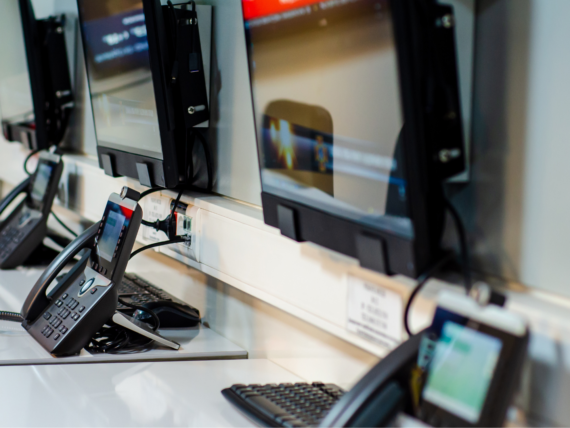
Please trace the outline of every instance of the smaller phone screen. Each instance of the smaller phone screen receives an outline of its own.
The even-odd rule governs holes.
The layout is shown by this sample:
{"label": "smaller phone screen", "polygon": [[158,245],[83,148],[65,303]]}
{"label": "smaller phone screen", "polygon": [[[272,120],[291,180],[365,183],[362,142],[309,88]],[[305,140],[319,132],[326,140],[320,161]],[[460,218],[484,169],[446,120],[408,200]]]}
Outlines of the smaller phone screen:
{"label": "smaller phone screen", "polygon": [[100,256],[109,262],[112,261],[114,252],[118,242],[124,223],[125,225],[126,217],[120,213],[115,211],[110,211],[107,217],[102,235],[98,243],[99,253]]}
{"label": "smaller phone screen", "polygon": [[451,321],[445,321],[435,351],[423,395],[424,399],[473,424],[478,422],[493,378],[503,345],[500,339]]}
{"label": "smaller phone screen", "polygon": [[34,182],[31,195],[33,200],[36,202],[42,202],[44,198],[49,184],[53,169],[52,165],[45,163],[40,163],[34,179]]}

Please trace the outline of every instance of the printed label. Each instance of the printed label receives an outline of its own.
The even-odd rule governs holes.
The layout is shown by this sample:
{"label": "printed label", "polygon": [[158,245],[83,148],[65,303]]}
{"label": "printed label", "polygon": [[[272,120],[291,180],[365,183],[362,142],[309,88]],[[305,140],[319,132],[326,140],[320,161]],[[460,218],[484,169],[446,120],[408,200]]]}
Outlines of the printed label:
{"label": "printed label", "polygon": [[403,322],[403,304],[402,297],[397,293],[377,285],[355,277],[348,277],[348,307],[347,313],[348,317],[347,328],[350,332],[358,335],[368,340],[391,348],[400,344],[402,336]]}

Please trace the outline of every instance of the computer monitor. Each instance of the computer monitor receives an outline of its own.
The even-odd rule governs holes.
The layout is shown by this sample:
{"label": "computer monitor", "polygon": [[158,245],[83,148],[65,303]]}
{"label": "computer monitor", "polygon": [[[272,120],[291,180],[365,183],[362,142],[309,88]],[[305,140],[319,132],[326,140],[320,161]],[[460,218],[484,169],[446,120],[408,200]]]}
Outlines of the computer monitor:
{"label": "computer monitor", "polygon": [[275,0],[242,0],[248,51],[262,186],[262,198],[265,222],[281,229],[282,234],[298,241],[310,241],[359,259],[362,266],[386,273],[416,277],[440,257],[440,245],[444,216],[441,180],[464,169],[457,73],[452,62],[445,64],[440,60],[456,51],[441,53],[439,48],[453,46],[453,28],[440,18],[446,15],[453,16],[450,8],[437,5],[431,0],[338,0],[282,2]]}
{"label": "computer monitor", "polygon": [[4,133],[8,140],[20,141],[26,144],[32,149],[43,150],[61,142],[67,129],[74,102],[65,36],[65,15],[53,16],[37,21],[31,0],[19,0],[19,4],[33,105],[34,118],[32,122],[12,123],[3,120]]}
{"label": "computer monitor", "polygon": [[183,112],[176,100],[177,89],[172,77],[174,61],[169,51],[169,36],[173,28],[166,29],[166,20],[160,0],[115,0],[111,2],[77,0],[86,55],[86,61],[98,148],[100,166],[111,176],[126,176],[137,179],[145,186],[174,188],[188,181],[188,165],[192,156],[188,152],[187,136],[183,113],[188,114],[189,106]]}

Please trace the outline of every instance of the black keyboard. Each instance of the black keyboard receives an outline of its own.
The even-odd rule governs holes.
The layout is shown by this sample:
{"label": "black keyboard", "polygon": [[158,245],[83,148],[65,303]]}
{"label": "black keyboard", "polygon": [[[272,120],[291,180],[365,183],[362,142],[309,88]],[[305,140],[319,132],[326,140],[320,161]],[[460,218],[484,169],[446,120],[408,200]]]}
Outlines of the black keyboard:
{"label": "black keyboard", "polygon": [[[182,328],[193,327],[199,324],[200,320],[200,315],[198,310],[156,286],[133,274],[125,273],[122,282],[118,288],[118,295],[121,300],[132,305],[144,307],[153,310],[160,320],[161,328]],[[144,321],[148,314],[144,313],[140,314],[135,314],[135,310],[118,302],[117,309],[126,314]]]}
{"label": "black keyboard", "polygon": [[316,382],[311,384],[305,383],[290,384],[292,383],[260,385],[255,384],[249,385],[238,384],[222,391],[224,397],[253,419],[265,426],[284,427],[297,427],[318,426],[334,404],[340,399],[345,392],[339,387],[333,384],[325,384]]}
{"label": "black keyboard", "polygon": [[[149,302],[172,301],[176,301],[179,303],[185,303],[161,289],[134,274],[125,273],[122,282],[119,287],[118,290],[119,297],[126,302],[139,306]],[[118,305],[118,309],[127,310],[127,307],[119,303]]]}

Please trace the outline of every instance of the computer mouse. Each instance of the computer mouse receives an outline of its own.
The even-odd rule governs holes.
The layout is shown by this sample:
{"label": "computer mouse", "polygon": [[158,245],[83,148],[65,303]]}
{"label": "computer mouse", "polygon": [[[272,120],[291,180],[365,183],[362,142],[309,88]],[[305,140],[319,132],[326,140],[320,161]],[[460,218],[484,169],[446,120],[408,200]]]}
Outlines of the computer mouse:
{"label": "computer mouse", "polygon": [[[171,301],[160,301],[158,302],[147,302],[140,306],[151,309],[158,317],[160,321],[160,328],[185,328],[197,326],[200,322],[200,314],[197,308]],[[133,315],[134,318],[143,321],[149,321],[150,315],[141,311],[136,311]]]}

